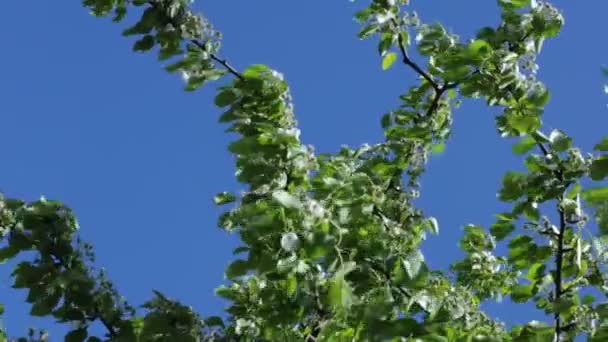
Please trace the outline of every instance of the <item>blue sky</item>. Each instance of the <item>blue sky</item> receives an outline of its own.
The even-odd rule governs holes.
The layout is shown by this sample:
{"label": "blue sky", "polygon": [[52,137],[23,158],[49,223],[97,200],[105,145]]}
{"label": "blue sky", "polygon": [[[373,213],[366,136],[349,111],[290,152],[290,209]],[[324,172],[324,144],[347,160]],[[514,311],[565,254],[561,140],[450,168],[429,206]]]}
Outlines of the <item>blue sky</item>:
{"label": "blue sky", "polygon": [[[220,210],[212,205],[211,196],[223,190],[240,190],[234,179],[234,162],[225,147],[230,140],[217,120],[220,111],[211,104],[217,83],[194,93],[183,92],[181,78],[166,73],[152,54],[141,55],[131,52],[131,41],[119,35],[126,22],[118,25],[91,17],[77,2],[9,1],[0,12],[3,52],[0,62],[0,127],[2,134],[0,188],[7,196],[36,200],[40,195],[64,201],[78,213],[83,238],[95,245],[97,265],[105,267],[123,295],[135,306],[150,298],[154,288],[193,306],[204,315],[221,312],[222,303],[212,292],[223,280],[223,271],[238,240],[215,227]],[[320,151],[335,151],[341,144],[356,145],[381,141],[380,116],[398,104],[398,97],[416,78],[410,69],[400,66],[383,73],[374,41],[359,41],[352,14],[364,4],[345,1],[215,1],[195,3],[224,35],[223,55],[239,68],[255,63],[267,64],[283,73],[291,86],[303,140]],[[494,213],[508,208],[495,198],[504,171],[522,168],[521,159],[511,154],[511,141],[499,138],[493,124],[497,110],[468,101],[454,113],[454,131],[445,153],[432,159],[424,181],[419,205],[440,221],[441,234],[426,241],[422,249],[432,267],[445,267],[460,254],[456,244],[465,223],[491,224]],[[599,67],[608,61],[608,52],[603,27],[608,1],[577,2],[561,0],[553,2],[565,11],[566,25],[559,38],[546,42],[540,60],[540,76],[553,92],[545,117],[545,129],[561,128],[574,137],[575,143],[588,151],[608,130],[608,98],[602,92],[603,80]],[[481,26],[494,26],[499,20],[495,2],[484,0],[456,1],[412,1],[424,22],[440,21],[467,40]],[[0,299],[7,307],[5,322],[11,335],[23,335],[28,326],[49,327],[48,321],[29,318],[23,300],[27,293],[10,289],[8,264],[0,267]],[[493,316],[514,324],[541,317],[537,312],[507,304],[488,308]]]}

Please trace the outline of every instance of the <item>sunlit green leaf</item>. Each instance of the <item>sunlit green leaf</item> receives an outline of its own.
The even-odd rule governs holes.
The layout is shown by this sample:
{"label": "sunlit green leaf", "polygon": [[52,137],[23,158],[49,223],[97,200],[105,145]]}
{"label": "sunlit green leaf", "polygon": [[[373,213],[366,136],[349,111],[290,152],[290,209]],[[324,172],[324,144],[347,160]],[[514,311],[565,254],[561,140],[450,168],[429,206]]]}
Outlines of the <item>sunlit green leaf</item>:
{"label": "sunlit green leaf", "polygon": [[517,143],[512,147],[513,152],[517,154],[524,154],[536,146],[537,142],[536,141],[532,136],[528,135],[524,137]]}
{"label": "sunlit green leaf", "polygon": [[394,63],[397,59],[397,54],[394,52],[388,52],[384,57],[382,61],[382,69],[385,70],[389,69]]}
{"label": "sunlit green leaf", "polygon": [[584,200],[588,202],[593,203],[608,201],[608,187],[594,187],[596,188],[591,188],[583,190],[581,194]]}

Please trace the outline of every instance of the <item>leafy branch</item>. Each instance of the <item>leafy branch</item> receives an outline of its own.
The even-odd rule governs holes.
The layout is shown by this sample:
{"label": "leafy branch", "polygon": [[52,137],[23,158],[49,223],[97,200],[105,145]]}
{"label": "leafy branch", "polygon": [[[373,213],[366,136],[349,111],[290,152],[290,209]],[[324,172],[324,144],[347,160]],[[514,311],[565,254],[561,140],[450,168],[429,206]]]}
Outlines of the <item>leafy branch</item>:
{"label": "leafy branch", "polygon": [[[209,50],[206,46],[206,42],[199,39],[189,39],[190,43],[196,46],[203,51],[209,54],[210,57],[221,65],[229,72],[240,80],[244,80],[244,76],[234,67],[225,59],[220,57],[214,52]],[[152,7],[161,9],[166,13],[168,9],[163,6],[164,1],[160,0],[155,1],[151,0],[147,2]],[[175,19],[175,17],[167,16],[167,19],[171,25],[175,28],[179,28],[180,27],[179,23]]]}

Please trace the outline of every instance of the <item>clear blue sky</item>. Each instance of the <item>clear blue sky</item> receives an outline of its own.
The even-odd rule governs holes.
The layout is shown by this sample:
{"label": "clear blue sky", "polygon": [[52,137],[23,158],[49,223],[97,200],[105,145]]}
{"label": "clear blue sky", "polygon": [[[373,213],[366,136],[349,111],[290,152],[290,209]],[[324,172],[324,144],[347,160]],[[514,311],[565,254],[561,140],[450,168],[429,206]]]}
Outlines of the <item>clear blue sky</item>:
{"label": "clear blue sky", "polygon": [[[152,54],[140,55],[131,52],[131,41],[119,35],[126,22],[119,25],[90,17],[77,1],[7,1],[0,12],[0,28],[3,54],[0,58],[0,112],[1,146],[0,188],[7,196],[36,200],[40,195],[64,201],[78,213],[83,238],[95,244],[98,265],[106,267],[119,290],[136,306],[149,299],[154,288],[195,307],[202,314],[219,313],[223,304],[212,292],[223,280],[223,271],[238,240],[215,227],[220,210],[212,205],[211,196],[223,190],[240,190],[234,179],[234,164],[225,147],[230,140],[216,120],[220,112],[211,104],[217,83],[195,93],[183,92],[180,78],[166,73]],[[318,151],[334,151],[342,144],[372,143],[381,140],[380,115],[399,104],[397,98],[416,77],[412,72],[401,66],[382,73],[374,42],[360,42],[356,37],[358,26],[351,16],[363,3],[340,1],[241,1],[215,0],[195,3],[225,35],[223,54],[240,68],[253,63],[264,63],[284,73],[292,88],[304,142],[315,145]],[[511,154],[511,142],[499,138],[494,127],[495,109],[467,102],[455,113],[453,135],[444,154],[431,160],[419,205],[440,221],[441,234],[424,243],[423,249],[432,267],[445,267],[460,254],[456,244],[466,223],[491,224],[495,213],[506,208],[495,197],[505,170],[521,168],[520,158]],[[608,62],[605,28],[608,1],[554,1],[565,13],[566,25],[560,38],[546,42],[541,58],[540,78],[548,83],[553,95],[544,119],[545,129],[562,128],[574,137],[576,144],[588,150],[608,131],[608,97],[602,93],[603,81],[599,66]],[[455,1],[450,0],[412,1],[424,21],[440,20],[466,40],[480,27],[498,23],[496,2],[485,0]],[[25,316],[29,308],[22,304],[26,293],[9,289],[8,264],[0,266],[0,301],[8,305],[5,321],[11,335],[24,334],[27,326],[49,327],[47,322]],[[505,304],[491,307],[491,315],[514,324],[541,317],[539,313]]]}

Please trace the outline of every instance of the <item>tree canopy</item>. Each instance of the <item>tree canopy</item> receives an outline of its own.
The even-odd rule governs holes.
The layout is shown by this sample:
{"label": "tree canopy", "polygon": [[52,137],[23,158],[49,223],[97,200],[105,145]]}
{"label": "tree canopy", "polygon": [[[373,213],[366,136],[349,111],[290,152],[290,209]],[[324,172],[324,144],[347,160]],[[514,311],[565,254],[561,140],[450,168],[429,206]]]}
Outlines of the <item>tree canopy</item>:
{"label": "tree canopy", "polygon": [[[27,290],[31,316],[50,317],[59,324],[72,324],[73,328],[65,337],[66,341],[538,341],[570,341],[583,336],[590,341],[608,340],[608,303],[595,297],[606,294],[606,263],[608,224],[608,137],[599,137],[592,153],[582,152],[564,130],[544,130],[542,116],[551,93],[536,77],[536,58],[545,42],[559,34],[565,18],[548,0],[498,0],[502,23],[480,28],[475,36],[465,40],[438,23],[425,23],[408,0],[364,0],[365,8],[354,15],[361,26],[359,38],[376,40],[381,68],[388,71],[402,65],[419,77],[417,82],[399,97],[400,104],[379,118],[385,141],[352,148],[346,146],[336,153],[318,154],[300,138],[289,88],[281,73],[258,63],[239,71],[220,52],[222,37],[205,17],[192,11],[188,0],[83,0],[83,4],[93,15],[121,22],[131,11],[141,17],[135,24],[125,26],[124,36],[135,37],[134,52],[154,51],[169,72],[181,74],[187,91],[194,91],[211,82],[221,82],[214,103],[223,110],[219,120],[237,138],[227,146],[236,163],[236,179],[246,188],[239,194],[228,191],[217,194],[213,202],[226,208],[217,224],[227,232],[238,234],[241,244],[224,274],[231,283],[217,287],[216,293],[227,301],[226,313],[203,318],[190,307],[158,291],[141,307],[127,303],[105,273],[94,266],[93,247],[78,238],[78,223],[72,210],[61,202],[44,198],[31,202],[2,196],[0,203],[0,261],[20,260],[12,274],[14,288]],[[497,134],[514,143],[512,149],[521,159],[526,171],[506,171],[497,197],[511,208],[498,214],[490,228],[468,223],[459,244],[465,258],[453,261],[449,272],[429,268],[419,247],[428,234],[439,234],[438,220],[423,213],[414,203],[423,190],[419,182],[431,154],[441,152],[449,142],[454,111],[465,98],[484,102],[495,110]],[[479,305],[505,297],[517,303],[532,303],[545,314],[525,325],[509,327],[485,314]],[[46,333],[32,330],[22,341],[48,341]],[[106,333],[96,336],[88,327],[100,322]],[[507,246],[506,256],[495,251],[500,242]],[[0,341],[10,338],[0,329]]]}

